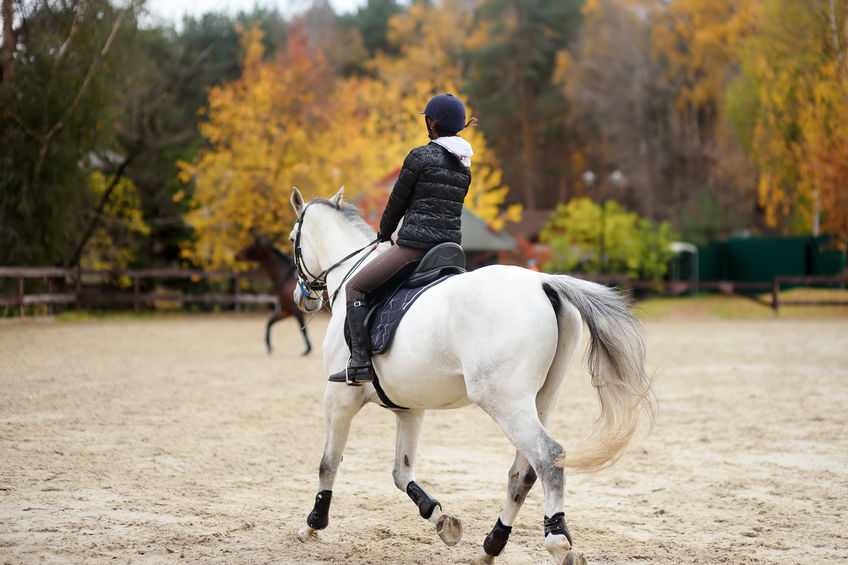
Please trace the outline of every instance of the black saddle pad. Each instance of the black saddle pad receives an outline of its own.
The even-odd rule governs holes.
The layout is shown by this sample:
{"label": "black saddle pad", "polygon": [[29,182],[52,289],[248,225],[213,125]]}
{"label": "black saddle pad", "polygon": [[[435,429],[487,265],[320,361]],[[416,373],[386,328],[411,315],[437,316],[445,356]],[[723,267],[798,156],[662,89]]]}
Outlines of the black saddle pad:
{"label": "black saddle pad", "polygon": [[412,288],[401,286],[385,301],[375,307],[369,316],[370,323],[369,325],[372,355],[383,353],[389,348],[395,332],[402,318],[414,302],[425,292],[429,289],[449,278],[453,274],[447,274],[424,286]]}
{"label": "black saddle pad", "polygon": [[[368,316],[368,321],[372,354],[380,354],[388,350],[397,328],[401,320],[411,306],[424,292],[458,273],[449,273],[426,285],[412,288],[401,285],[382,297],[378,297]],[[350,346],[350,338],[347,327],[345,327],[345,336],[348,346]],[[369,296],[369,301],[375,300]]]}

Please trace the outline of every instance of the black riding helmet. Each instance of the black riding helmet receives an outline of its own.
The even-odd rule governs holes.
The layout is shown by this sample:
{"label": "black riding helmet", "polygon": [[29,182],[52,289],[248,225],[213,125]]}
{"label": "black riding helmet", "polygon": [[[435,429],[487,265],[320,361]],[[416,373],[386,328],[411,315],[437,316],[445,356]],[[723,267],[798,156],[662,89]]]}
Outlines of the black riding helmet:
{"label": "black riding helmet", "polygon": [[[435,128],[441,133],[448,135],[454,135],[466,127],[466,111],[463,102],[453,95],[449,93],[437,95],[430,99],[424,111],[420,113],[425,115],[425,122],[427,117],[435,123]],[[428,123],[428,131],[430,131],[430,127]]]}

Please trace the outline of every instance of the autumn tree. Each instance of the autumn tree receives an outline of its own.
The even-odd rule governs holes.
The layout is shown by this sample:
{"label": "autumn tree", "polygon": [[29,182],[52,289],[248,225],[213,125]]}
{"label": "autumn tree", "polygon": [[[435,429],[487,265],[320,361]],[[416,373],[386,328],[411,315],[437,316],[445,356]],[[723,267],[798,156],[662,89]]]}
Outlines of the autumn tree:
{"label": "autumn tree", "polygon": [[[726,235],[741,221],[747,221],[753,208],[753,168],[728,131],[723,113],[723,88],[736,69],[734,50],[740,39],[751,33],[754,2],[684,0],[668,3],[645,0],[591,0],[584,5],[585,23],[575,48],[561,54],[556,77],[575,105],[574,117],[586,146],[576,157],[598,176],[589,193],[597,199],[609,197],[620,199],[650,219],[668,218],[692,240]],[[712,209],[718,216],[705,223],[700,216]],[[614,171],[618,171],[625,183],[610,182]]]}
{"label": "autumn tree", "polygon": [[848,235],[848,166],[845,157],[848,153],[848,28],[848,3],[844,0],[812,0],[805,2],[782,0],[765,0],[756,35],[746,41],[741,51],[743,75],[729,88],[727,104],[740,137],[759,168],[758,198],[769,224],[782,232],[807,233],[821,231],[839,236],[844,242]]}
{"label": "autumn tree", "polygon": [[[110,270],[132,267],[138,259],[138,250],[142,248],[141,243],[150,235],[150,228],[144,221],[141,203],[136,187],[129,178],[122,176],[116,179],[99,171],[93,171],[88,182],[92,199],[104,202],[100,215],[105,220],[92,224],[92,230],[86,246],[80,250],[80,262],[85,268]],[[111,193],[107,199],[103,198],[107,190]]]}
{"label": "autumn tree", "polygon": [[[648,218],[656,218],[661,212],[658,200],[667,188],[664,174],[672,141],[668,127],[669,113],[673,105],[674,92],[661,82],[663,70],[653,55],[648,12],[638,3],[627,0],[592,0],[583,7],[584,23],[572,48],[560,51],[554,80],[572,103],[575,127],[583,146],[571,156],[572,164],[580,179],[577,183],[580,195],[592,197],[596,200],[612,197],[624,202]],[[611,174],[616,170],[626,182],[616,185],[611,182]]]}
{"label": "autumn tree", "polygon": [[468,67],[464,88],[480,113],[482,130],[493,145],[504,166],[506,183],[516,191],[513,197],[529,208],[552,206],[556,201],[558,183],[569,174],[568,161],[562,157],[572,151],[568,129],[566,101],[551,81],[556,65],[557,53],[569,45],[581,23],[580,0],[488,0],[478,3],[465,51]]}
{"label": "autumn tree", "polygon": [[756,181],[756,173],[735,140],[724,110],[724,89],[737,72],[739,47],[754,31],[761,1],[709,0],[679,0],[665,5],[655,13],[651,30],[654,55],[662,65],[664,82],[670,85],[674,96],[668,123],[672,138],[670,166],[665,172],[671,183],[663,203],[667,208],[664,217],[678,218],[697,212],[704,198],[713,198],[723,210],[734,211],[750,225],[755,203],[751,189]]}
{"label": "autumn tree", "polygon": [[[307,196],[330,197],[343,184],[350,199],[377,189],[377,182],[401,162],[409,149],[412,120],[418,121],[412,105],[385,83],[367,78],[338,79],[323,51],[311,42],[303,22],[292,23],[285,52],[272,61],[263,59],[262,34],[257,28],[245,29],[242,38],[243,53],[241,77],[210,90],[208,116],[200,130],[211,145],[190,162],[181,163],[183,180],[191,183],[184,195],[189,196],[194,209],[186,216],[198,236],[183,252],[206,267],[232,264],[235,251],[249,239],[252,231],[283,237],[290,231],[293,217],[288,201],[292,185],[300,188]],[[424,137],[424,128],[418,126],[419,137]]]}
{"label": "autumn tree", "polygon": [[[427,142],[423,121],[418,114],[423,108],[429,96],[446,91],[461,94],[466,72],[461,55],[468,45],[469,38],[455,30],[470,28],[473,24],[473,5],[469,2],[416,2],[403,14],[391,17],[387,38],[390,52],[379,52],[366,66],[379,81],[387,85],[389,91],[398,94],[396,99],[386,101],[385,107],[391,112],[393,104],[402,111],[405,134],[400,144],[408,149]],[[507,220],[519,221],[521,212],[521,204],[506,205],[510,188],[504,184],[499,160],[487,141],[482,128],[470,127],[459,134],[471,143],[475,154],[472,160],[472,182],[464,205],[496,229],[500,229]],[[474,105],[466,104],[468,115],[474,116]]]}
{"label": "autumn tree", "polygon": [[[241,243],[247,240],[251,229],[280,235],[289,216],[283,184],[295,185],[298,168],[308,167],[300,164],[298,150],[307,146],[309,134],[304,125],[312,116],[319,120],[320,103],[316,104],[316,92],[322,92],[327,73],[319,61],[313,61],[308,56],[304,29],[289,36],[288,51],[277,64],[263,60],[262,32],[255,26],[242,32],[241,77],[210,89],[207,121],[201,123],[200,130],[211,146],[200,150],[191,162],[180,162],[182,180],[191,181],[190,192],[192,209],[185,218],[196,231],[197,239],[184,248],[184,255],[210,265],[228,264]],[[181,200],[187,192],[176,194],[176,200]]]}

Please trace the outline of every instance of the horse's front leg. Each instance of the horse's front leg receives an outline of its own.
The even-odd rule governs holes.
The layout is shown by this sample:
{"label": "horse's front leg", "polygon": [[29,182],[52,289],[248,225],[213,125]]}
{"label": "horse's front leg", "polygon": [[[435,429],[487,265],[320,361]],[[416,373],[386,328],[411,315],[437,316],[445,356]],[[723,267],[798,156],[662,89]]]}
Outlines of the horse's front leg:
{"label": "horse's front leg", "polygon": [[514,462],[509,471],[506,504],[495,525],[483,543],[484,554],[475,561],[474,565],[484,565],[494,563],[494,559],[502,553],[508,541],[512,528],[513,523],[530,490],[536,481],[537,475],[527,459],[517,451]]}
{"label": "horse's front leg", "polygon": [[265,341],[268,354],[271,354],[273,350],[271,343],[271,329],[274,324],[286,315],[277,305],[275,308],[275,312],[269,319],[266,325],[266,330]]}
{"label": "horse's front leg", "polygon": [[443,513],[440,503],[423,489],[415,480],[414,468],[419,440],[421,435],[424,411],[415,410],[396,411],[397,419],[397,435],[396,454],[393,475],[395,485],[402,491],[406,492],[416,505],[421,516],[432,523],[441,539],[449,546],[455,545],[460,541],[462,534],[462,528],[460,520],[454,517]]}
{"label": "horse's front leg", "polygon": [[306,350],[301,354],[304,356],[308,355],[312,349],[312,345],[309,339],[307,332],[305,319],[303,314],[299,309],[291,312],[296,318],[299,325],[299,328],[304,340],[306,345]]}
{"label": "horse's front leg", "polygon": [[317,531],[326,528],[329,522],[329,509],[332,496],[332,490],[336,475],[349,434],[352,419],[366,403],[366,398],[361,389],[353,389],[342,384],[330,384],[325,393],[324,402],[326,429],[326,441],[319,469],[319,489],[313,509],[308,515],[306,523],[298,532],[298,539],[303,542],[316,537]]}

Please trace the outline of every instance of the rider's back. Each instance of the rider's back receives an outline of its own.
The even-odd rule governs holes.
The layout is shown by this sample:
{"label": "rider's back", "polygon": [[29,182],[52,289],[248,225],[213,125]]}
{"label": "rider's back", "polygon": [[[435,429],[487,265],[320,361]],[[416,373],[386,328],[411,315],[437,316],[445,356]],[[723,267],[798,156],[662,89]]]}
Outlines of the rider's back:
{"label": "rider's back", "polygon": [[470,169],[462,164],[457,157],[438,144],[432,143],[413,149],[407,157],[393,195],[397,194],[399,200],[404,197],[408,199],[408,207],[404,210],[387,207],[389,214],[386,224],[392,223],[394,214],[405,211],[403,223],[398,233],[397,243],[410,247],[427,249],[438,243],[447,242],[461,243],[461,215],[462,207],[471,179]]}

